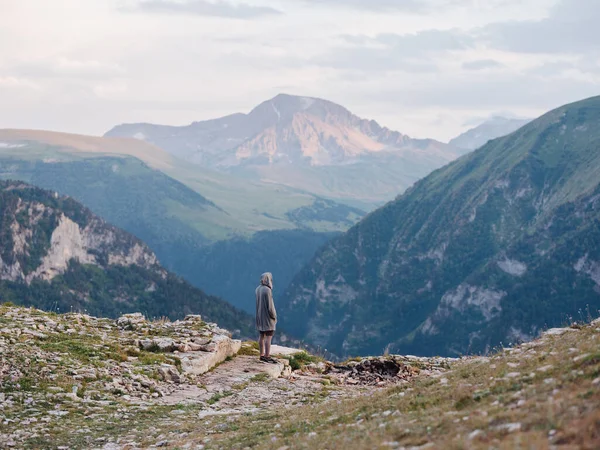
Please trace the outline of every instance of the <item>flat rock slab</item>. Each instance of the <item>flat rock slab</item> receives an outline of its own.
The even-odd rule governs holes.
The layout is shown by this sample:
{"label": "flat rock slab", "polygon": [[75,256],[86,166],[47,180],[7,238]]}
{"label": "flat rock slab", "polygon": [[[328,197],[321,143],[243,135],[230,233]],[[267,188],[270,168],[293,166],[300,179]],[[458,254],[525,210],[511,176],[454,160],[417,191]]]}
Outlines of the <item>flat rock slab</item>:
{"label": "flat rock slab", "polygon": [[241,347],[241,341],[231,339],[226,336],[220,335],[216,335],[213,339],[214,351],[208,352],[201,351],[180,353],[176,356],[181,360],[181,367],[183,372],[195,375],[200,375],[204,374],[228,358],[237,354]]}
{"label": "flat rock slab", "polygon": [[[196,385],[184,384],[176,386],[176,390],[155,401],[161,404],[191,404],[206,403],[205,407],[200,414],[200,418],[215,415],[223,415],[250,414],[275,408],[290,408],[297,404],[311,401],[315,394],[322,391],[324,387],[322,378],[295,373],[292,377],[286,378],[285,373],[290,367],[284,363],[274,364],[260,362],[257,356],[239,356],[223,363],[210,372],[198,377]],[[329,399],[339,399],[359,395],[365,392],[358,388],[349,389],[343,386],[330,386],[328,392]]]}

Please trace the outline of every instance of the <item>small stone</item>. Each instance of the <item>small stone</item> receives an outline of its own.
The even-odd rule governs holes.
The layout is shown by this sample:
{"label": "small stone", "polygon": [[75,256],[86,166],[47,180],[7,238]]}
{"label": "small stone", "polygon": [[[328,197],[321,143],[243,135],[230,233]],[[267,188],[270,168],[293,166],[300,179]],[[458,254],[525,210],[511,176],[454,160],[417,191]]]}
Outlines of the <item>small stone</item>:
{"label": "small stone", "polygon": [[511,372],[506,375],[506,378],[516,378],[522,375],[518,372]]}
{"label": "small stone", "polygon": [[177,346],[178,351],[184,353],[192,351],[191,345],[198,345],[196,344],[192,344],[182,343]]}
{"label": "small stone", "polygon": [[199,315],[190,314],[185,316],[184,321],[195,322],[202,322],[202,317],[203,316]]}
{"label": "small stone", "polygon": [[559,336],[566,333],[570,331],[575,331],[578,329],[568,328],[552,328],[542,333],[542,336]]}
{"label": "small stone", "polygon": [[169,443],[167,440],[163,440],[158,442],[154,445],[157,447],[166,447],[170,444]]}
{"label": "small stone", "polygon": [[498,430],[505,431],[509,433],[516,432],[520,431],[522,427],[521,423],[507,423],[509,424],[504,424],[497,427],[495,428]]}
{"label": "small stone", "polygon": [[573,358],[574,363],[575,362],[578,362],[590,356],[588,353],[577,356],[578,357]]}
{"label": "small stone", "polygon": [[475,430],[468,435],[468,440],[472,440],[482,435],[484,435],[484,433],[482,430],[478,429],[476,430]]}
{"label": "small stone", "polygon": [[592,381],[592,385],[596,386],[600,385],[600,377],[599,377],[597,378],[596,378]]}

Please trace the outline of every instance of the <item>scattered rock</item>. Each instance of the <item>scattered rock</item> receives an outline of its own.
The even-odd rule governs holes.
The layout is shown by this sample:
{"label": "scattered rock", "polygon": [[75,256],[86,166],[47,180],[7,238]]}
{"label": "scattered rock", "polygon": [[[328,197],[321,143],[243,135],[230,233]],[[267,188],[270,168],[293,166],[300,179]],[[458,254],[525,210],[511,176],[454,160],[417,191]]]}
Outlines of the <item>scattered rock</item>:
{"label": "scattered rock", "polygon": [[118,327],[122,329],[130,330],[134,330],[138,329],[142,326],[147,324],[145,317],[140,313],[133,313],[131,314],[125,314],[118,318],[116,322]]}
{"label": "scattered rock", "polygon": [[510,433],[521,431],[522,425],[521,423],[510,423],[501,425],[495,427],[496,430],[503,431]]}
{"label": "scattered rock", "polygon": [[568,332],[573,331],[577,331],[577,329],[575,328],[553,328],[548,330],[543,333],[542,334],[543,337],[550,336],[559,336]]}
{"label": "scattered rock", "polygon": [[468,435],[468,440],[472,440],[478,438],[476,437],[482,436],[485,434],[482,430],[478,429],[473,431]]}

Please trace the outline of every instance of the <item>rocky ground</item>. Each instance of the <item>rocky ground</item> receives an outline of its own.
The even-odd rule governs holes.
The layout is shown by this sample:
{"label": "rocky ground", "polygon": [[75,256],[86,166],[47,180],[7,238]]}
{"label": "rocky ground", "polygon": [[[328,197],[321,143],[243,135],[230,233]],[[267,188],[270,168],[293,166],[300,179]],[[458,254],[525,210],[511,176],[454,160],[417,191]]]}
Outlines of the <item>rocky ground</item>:
{"label": "rocky ground", "polygon": [[407,384],[414,378],[436,376],[447,370],[452,361],[440,358],[395,357],[367,358],[336,365],[294,349],[275,347],[278,364],[259,363],[256,343],[240,343],[215,324],[205,323],[200,316],[189,316],[181,321],[148,321],[140,314],[125,315],[116,321],[79,314],[59,315],[0,304],[0,448],[142,448],[171,446],[193,433],[194,439],[181,445],[184,449],[220,446],[214,436],[234,427],[243,416],[262,420],[272,412],[295,409],[314,404],[337,404],[347,399],[371,394],[375,390],[397,384]]}
{"label": "rocky ground", "polygon": [[77,314],[58,315],[0,304],[0,448],[103,449],[177,448],[182,449],[234,449],[257,448],[284,450],[297,448],[352,449],[596,449],[600,448],[600,321],[546,331],[540,339],[487,356],[456,359],[391,356],[358,359],[336,364],[294,349],[274,347],[278,364],[259,363],[256,343],[234,341],[227,332],[195,315],[178,322],[148,321],[140,315],[127,315],[116,321]]}

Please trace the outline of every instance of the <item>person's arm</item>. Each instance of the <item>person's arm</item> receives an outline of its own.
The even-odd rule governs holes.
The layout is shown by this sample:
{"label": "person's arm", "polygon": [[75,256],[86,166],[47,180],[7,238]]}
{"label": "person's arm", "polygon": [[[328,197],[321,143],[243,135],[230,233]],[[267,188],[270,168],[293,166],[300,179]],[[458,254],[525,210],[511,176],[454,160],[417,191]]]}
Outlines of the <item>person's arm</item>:
{"label": "person's arm", "polygon": [[268,308],[271,319],[276,320],[277,320],[277,315],[275,307],[272,293],[271,289],[268,289]]}

